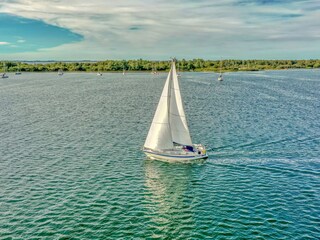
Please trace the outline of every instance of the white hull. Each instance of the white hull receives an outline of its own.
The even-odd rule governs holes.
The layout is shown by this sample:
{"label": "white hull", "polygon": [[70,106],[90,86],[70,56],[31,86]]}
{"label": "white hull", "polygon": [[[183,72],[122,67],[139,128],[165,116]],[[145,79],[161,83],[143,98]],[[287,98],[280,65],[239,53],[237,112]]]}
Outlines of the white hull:
{"label": "white hull", "polygon": [[208,158],[208,155],[206,154],[199,154],[195,153],[185,154],[170,154],[170,155],[166,153],[158,153],[146,150],[144,152],[147,156],[149,158],[154,160],[158,160],[168,162],[181,162],[185,163],[189,162],[193,162],[201,160]]}

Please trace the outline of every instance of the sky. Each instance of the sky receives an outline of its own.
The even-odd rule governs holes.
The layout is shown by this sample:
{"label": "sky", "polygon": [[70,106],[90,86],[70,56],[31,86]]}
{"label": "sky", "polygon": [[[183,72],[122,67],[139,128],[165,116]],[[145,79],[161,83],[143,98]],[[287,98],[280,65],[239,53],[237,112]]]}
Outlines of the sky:
{"label": "sky", "polygon": [[320,0],[112,0],[0,0],[0,60],[80,60],[133,59],[166,60],[172,57],[189,59],[198,58],[217,60],[215,59],[320,59]]}

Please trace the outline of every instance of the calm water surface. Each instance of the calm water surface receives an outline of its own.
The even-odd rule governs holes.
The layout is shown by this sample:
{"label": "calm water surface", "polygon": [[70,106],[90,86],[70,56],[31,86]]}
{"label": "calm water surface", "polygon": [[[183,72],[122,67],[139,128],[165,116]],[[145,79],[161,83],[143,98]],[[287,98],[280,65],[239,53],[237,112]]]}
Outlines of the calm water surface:
{"label": "calm water surface", "polygon": [[100,77],[92,73],[68,73],[61,77],[54,73],[24,73],[19,76],[10,75],[10,79],[0,79],[0,239],[320,239],[320,70],[291,70],[287,71],[247,72],[225,74],[225,81],[218,83],[216,73],[182,73],[181,87],[193,142],[207,145],[210,156],[205,164],[171,164],[147,160],[141,151],[167,74],[156,76],[146,73],[135,73],[124,75],[115,73],[105,74]]}

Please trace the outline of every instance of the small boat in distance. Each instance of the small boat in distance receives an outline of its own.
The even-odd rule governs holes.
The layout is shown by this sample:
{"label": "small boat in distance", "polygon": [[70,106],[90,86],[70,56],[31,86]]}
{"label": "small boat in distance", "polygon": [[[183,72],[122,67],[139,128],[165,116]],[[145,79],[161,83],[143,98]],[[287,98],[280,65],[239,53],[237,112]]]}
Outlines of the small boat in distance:
{"label": "small boat in distance", "polygon": [[126,73],[125,71],[125,67],[123,67],[123,75],[127,74]]}
{"label": "small boat in distance", "polygon": [[3,64],[3,73],[1,74],[1,78],[9,78],[9,77],[6,73],[6,69],[7,71],[5,61]]}
{"label": "small boat in distance", "polygon": [[[156,75],[160,74],[157,72],[157,67],[156,66],[152,66],[152,69],[151,74]],[[155,64],[154,63],[154,65],[155,65]]]}
{"label": "small boat in distance", "polygon": [[21,75],[22,74],[20,70],[20,66],[18,64],[18,69],[15,73],[15,75]]}
{"label": "small boat in distance", "polygon": [[61,76],[64,74],[62,70],[63,69],[59,69],[58,71],[58,75]]}
{"label": "small boat in distance", "polygon": [[153,159],[170,162],[192,162],[196,160],[204,159],[208,158],[205,147],[200,144],[193,144],[191,139],[183,106],[175,64],[177,60],[173,59],[171,65],[171,67],[160,98],[156,111],[143,148],[144,153],[151,159]]}
{"label": "small boat in distance", "polygon": [[223,81],[222,70],[222,59],[220,62],[220,73],[218,79],[218,81]]}
{"label": "small boat in distance", "polygon": [[179,69],[179,65],[177,71],[177,76],[180,77],[181,77],[180,70]]}
{"label": "small boat in distance", "polygon": [[1,78],[8,78],[9,77],[6,73],[2,73],[1,76]]}

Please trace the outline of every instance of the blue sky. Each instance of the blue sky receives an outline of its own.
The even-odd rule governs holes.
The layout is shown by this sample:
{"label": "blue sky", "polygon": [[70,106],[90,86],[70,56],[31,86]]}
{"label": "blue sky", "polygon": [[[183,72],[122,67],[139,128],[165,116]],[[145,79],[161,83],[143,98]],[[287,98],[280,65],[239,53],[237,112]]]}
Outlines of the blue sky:
{"label": "blue sky", "polygon": [[0,2],[0,60],[75,60],[134,59],[141,58],[153,60],[163,60],[173,57],[190,59],[194,58],[215,59],[311,59],[320,58],[320,0],[180,0],[91,0],[86,2],[82,0],[6,0]]}
{"label": "blue sky", "polygon": [[82,40],[83,38],[81,35],[74,33],[67,29],[45,23],[42,21],[15,16],[7,14],[0,14],[0,25],[1,33],[0,37],[3,44],[0,47],[1,53],[17,53],[24,52],[35,51],[42,48],[50,48],[54,47],[70,42],[77,42]]}

